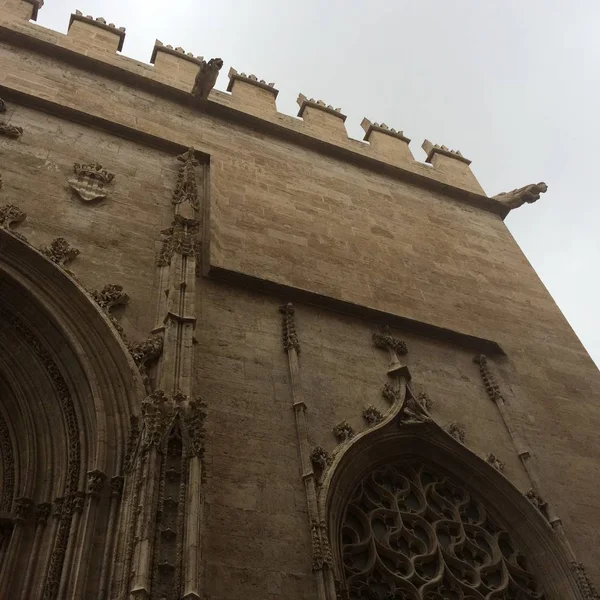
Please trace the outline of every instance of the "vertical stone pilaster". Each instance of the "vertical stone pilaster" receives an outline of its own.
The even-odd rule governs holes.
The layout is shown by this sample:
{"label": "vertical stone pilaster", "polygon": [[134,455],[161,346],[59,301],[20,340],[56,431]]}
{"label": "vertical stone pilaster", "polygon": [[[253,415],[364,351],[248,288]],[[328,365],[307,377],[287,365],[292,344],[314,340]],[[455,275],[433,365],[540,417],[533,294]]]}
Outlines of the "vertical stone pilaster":
{"label": "vertical stone pilaster", "polygon": [[279,308],[282,318],[282,339],[284,350],[287,354],[292,398],[292,405],[295,420],[301,475],[305,490],[309,523],[311,531],[313,558],[312,566],[316,579],[318,600],[335,600],[336,596],[332,568],[331,553],[327,551],[329,545],[325,523],[319,512],[317,497],[317,482],[311,459],[311,451],[308,435],[306,416],[306,405],[301,383],[299,359],[300,346],[295,327],[295,310],[292,303],[287,303]]}
{"label": "vertical stone pilaster", "polygon": [[478,365],[481,377],[487,394],[497,407],[505,427],[512,441],[516,451],[531,482],[531,490],[527,493],[528,497],[542,499],[541,504],[544,510],[542,512],[558,535],[573,561],[575,556],[565,532],[561,519],[556,513],[552,505],[547,501],[541,478],[531,452],[514,423],[510,410],[490,368],[486,356],[482,354],[474,357],[473,362]]}
{"label": "vertical stone pilaster", "polygon": [[98,600],[104,600],[106,597],[109,578],[111,572],[111,568],[113,552],[113,545],[117,521],[117,514],[123,492],[124,476],[115,476],[111,478],[110,485],[111,490],[108,521],[107,526],[107,534],[102,562],[98,596]]}
{"label": "vertical stone pilaster", "polygon": [[[206,191],[206,181],[200,189],[197,180],[199,163],[192,148],[176,158],[180,163],[178,177],[172,199],[173,215],[172,225],[162,231],[162,245],[157,262],[160,290],[157,321],[154,333],[163,333],[162,353],[156,376],[156,388],[142,404],[143,419],[140,448],[132,451],[131,467],[139,483],[139,489],[133,491],[126,510],[135,523],[128,533],[124,549],[125,563],[121,591],[133,598],[145,600],[156,595],[161,598],[168,589],[175,597],[201,598],[200,563],[202,497],[201,488],[204,410],[202,401],[193,395],[193,346],[196,321],[195,298],[196,278],[200,270],[201,228],[200,213],[203,196],[199,189]],[[178,526],[167,525],[166,513]],[[173,462],[175,455],[180,457],[177,467]],[[178,435],[173,436],[174,430],[182,430]],[[202,173],[207,178],[207,168]]]}

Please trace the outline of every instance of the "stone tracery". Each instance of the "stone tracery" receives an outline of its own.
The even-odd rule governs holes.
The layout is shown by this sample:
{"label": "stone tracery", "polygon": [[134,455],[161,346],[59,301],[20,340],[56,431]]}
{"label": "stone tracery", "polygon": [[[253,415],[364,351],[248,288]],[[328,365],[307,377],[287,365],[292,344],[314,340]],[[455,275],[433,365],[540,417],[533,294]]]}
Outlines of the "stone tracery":
{"label": "stone tracery", "polygon": [[447,476],[428,466],[414,462],[384,466],[369,473],[354,490],[343,516],[341,535],[343,568],[350,600],[381,600],[385,599],[422,600],[531,600],[545,598],[528,567],[526,559],[518,550],[507,532],[501,528],[479,500]]}

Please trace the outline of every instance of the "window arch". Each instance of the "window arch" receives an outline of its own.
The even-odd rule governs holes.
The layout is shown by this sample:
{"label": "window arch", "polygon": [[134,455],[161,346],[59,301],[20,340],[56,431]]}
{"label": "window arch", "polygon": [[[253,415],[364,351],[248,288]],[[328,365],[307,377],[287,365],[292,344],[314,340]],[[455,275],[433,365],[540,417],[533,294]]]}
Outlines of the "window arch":
{"label": "window arch", "polygon": [[540,585],[528,568],[527,558],[521,553],[507,531],[500,526],[491,509],[474,494],[437,468],[417,460],[402,460],[373,469],[356,486],[344,511],[341,530],[341,546],[343,570],[350,600],[400,599],[405,600],[534,600],[544,598]]}
{"label": "window arch", "polygon": [[380,600],[585,600],[571,565],[572,557],[548,522],[507,478],[452,437],[430,418],[407,419],[403,412],[404,401],[398,401],[379,424],[357,435],[335,455],[323,478],[318,501],[320,514],[324,515],[333,557],[333,570],[329,577],[336,582],[337,598]]}

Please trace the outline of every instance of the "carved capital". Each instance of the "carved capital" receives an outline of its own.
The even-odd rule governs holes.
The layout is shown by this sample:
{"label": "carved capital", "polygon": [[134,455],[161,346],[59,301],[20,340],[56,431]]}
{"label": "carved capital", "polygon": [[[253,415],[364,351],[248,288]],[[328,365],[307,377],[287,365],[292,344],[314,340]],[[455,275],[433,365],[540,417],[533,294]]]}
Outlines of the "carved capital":
{"label": "carved capital", "polygon": [[498,194],[492,198],[496,200],[511,210],[519,207],[526,203],[533,203],[539,200],[540,196],[547,191],[548,187],[543,181],[536,184],[530,184],[520,188],[515,189],[509,192]]}
{"label": "carved capital", "polygon": [[52,503],[42,503],[38,504],[35,510],[35,520],[37,525],[45,526],[51,513],[52,509]]}
{"label": "carved capital", "polygon": [[62,515],[65,504],[65,498],[61,497],[54,498],[52,516],[56,519],[60,519]]}
{"label": "carved capital", "polygon": [[70,508],[72,512],[80,513],[82,512],[85,500],[85,493],[82,491],[78,491],[71,495],[70,500]]}
{"label": "carved capital", "polygon": [[70,243],[63,237],[58,237],[52,241],[50,247],[46,246],[43,247],[39,250],[53,262],[61,266],[64,266],[76,258],[80,253],[79,249],[70,246]]}
{"label": "carved capital", "polygon": [[293,303],[289,302],[280,307],[279,310],[283,317],[282,326],[282,337],[284,349],[288,353],[293,349],[298,353],[300,353],[300,347],[296,331],[294,317],[295,311]]}
{"label": "carved capital", "polygon": [[24,131],[22,127],[14,126],[7,123],[0,123],[0,136],[6,137],[10,139],[18,139],[22,135]]}
{"label": "carved capital", "polygon": [[87,473],[87,494],[94,497],[98,497],[102,491],[104,484],[106,480],[106,474],[99,470],[92,470]]}
{"label": "carved capital", "polygon": [[122,495],[124,484],[124,476],[113,476],[110,481],[111,495],[115,497],[119,497]]}
{"label": "carved capital", "polygon": [[346,420],[344,420],[336,425],[333,429],[333,433],[338,440],[338,441],[343,442],[348,440],[352,438],[355,434],[353,429]]}
{"label": "carved capital", "polygon": [[31,499],[24,497],[15,498],[14,505],[15,520],[18,522],[25,522],[31,516],[34,505],[34,503]]}

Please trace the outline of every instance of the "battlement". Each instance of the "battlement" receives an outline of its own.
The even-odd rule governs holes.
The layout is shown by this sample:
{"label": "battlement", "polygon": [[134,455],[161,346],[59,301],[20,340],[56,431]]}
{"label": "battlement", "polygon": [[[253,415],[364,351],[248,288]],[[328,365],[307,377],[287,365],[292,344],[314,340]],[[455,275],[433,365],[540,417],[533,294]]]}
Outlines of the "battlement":
{"label": "battlement", "polygon": [[[196,110],[204,111],[241,122],[240,112],[248,116],[254,129],[261,129],[302,142],[329,154],[340,156],[388,171],[392,168],[397,176],[431,185],[436,182],[453,195],[504,216],[507,208],[486,195],[471,170],[470,163],[461,153],[425,140],[423,147],[427,155],[424,162],[415,159],[409,147],[410,140],[403,132],[364,118],[361,124],[365,132],[363,141],[349,137],[345,127],[346,115],[338,108],[300,93],[297,100],[299,107],[297,118],[278,112],[276,104],[278,88],[253,74],[240,73],[233,67],[229,68],[227,91],[212,89],[207,100],[195,103],[190,101],[192,86],[204,58],[155,40],[148,65],[117,53],[122,50],[126,32],[124,27],[118,27],[101,17],[85,16],[79,11],[71,15],[67,36],[27,21],[35,18],[43,0],[0,0],[0,30],[10,31],[10,41],[85,68],[88,60],[90,69],[105,76],[125,81],[129,86],[142,88]],[[3,81],[0,75],[0,83],[7,88],[15,88],[15,92],[27,92],[13,82]]]}

